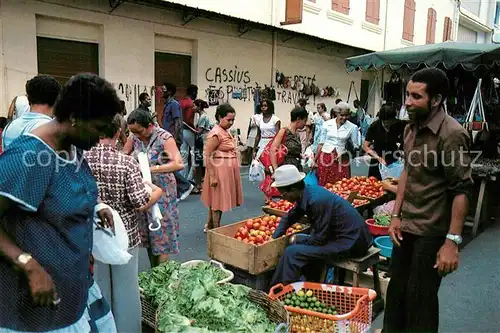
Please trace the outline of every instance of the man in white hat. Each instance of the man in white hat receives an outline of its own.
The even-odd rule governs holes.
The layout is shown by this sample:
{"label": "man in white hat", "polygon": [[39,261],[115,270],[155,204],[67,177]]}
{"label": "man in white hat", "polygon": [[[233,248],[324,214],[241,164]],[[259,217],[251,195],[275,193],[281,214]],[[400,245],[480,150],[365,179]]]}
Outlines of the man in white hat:
{"label": "man in white hat", "polygon": [[275,170],[273,187],[277,187],[283,199],[296,203],[295,207],[289,212],[287,216],[282,218],[280,224],[272,236],[274,238],[278,238],[284,235],[289,226],[297,222],[306,214],[311,224],[311,231],[309,235],[300,235],[293,244],[288,246],[278,264],[272,280],[272,286],[280,283],[287,284],[298,281],[306,274],[307,281],[319,281],[321,270],[326,262],[340,258],[361,256],[365,254],[371,245],[373,240],[363,218],[351,204],[339,196],[317,185],[308,185],[304,183],[305,174],[301,172],[293,165],[283,165]]}

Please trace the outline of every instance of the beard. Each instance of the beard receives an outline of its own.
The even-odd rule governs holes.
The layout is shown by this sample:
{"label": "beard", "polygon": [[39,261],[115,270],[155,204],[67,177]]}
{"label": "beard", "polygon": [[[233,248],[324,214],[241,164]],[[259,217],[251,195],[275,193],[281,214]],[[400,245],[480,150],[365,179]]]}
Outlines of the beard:
{"label": "beard", "polygon": [[423,123],[427,118],[428,117],[430,108],[414,107],[415,108],[407,109],[408,115],[409,118],[412,123]]}

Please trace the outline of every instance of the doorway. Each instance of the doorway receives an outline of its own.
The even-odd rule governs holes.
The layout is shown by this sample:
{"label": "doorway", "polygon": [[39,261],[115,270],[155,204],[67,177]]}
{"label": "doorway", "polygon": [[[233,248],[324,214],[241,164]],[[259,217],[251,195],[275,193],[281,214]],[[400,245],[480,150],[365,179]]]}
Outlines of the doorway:
{"label": "doorway", "polygon": [[173,83],[177,86],[176,99],[180,99],[185,96],[187,88],[191,82],[191,56],[167,53],[159,52],[155,52],[155,84],[156,88],[155,101],[155,111],[156,109],[158,124],[162,123],[164,104],[165,106],[164,100],[162,97],[161,87],[167,82]]}

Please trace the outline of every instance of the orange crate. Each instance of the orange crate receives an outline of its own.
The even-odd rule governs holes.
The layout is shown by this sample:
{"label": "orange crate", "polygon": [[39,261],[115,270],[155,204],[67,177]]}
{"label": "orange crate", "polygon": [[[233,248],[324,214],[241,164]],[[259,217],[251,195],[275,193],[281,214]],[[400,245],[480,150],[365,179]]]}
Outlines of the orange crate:
{"label": "orange crate", "polygon": [[301,290],[309,290],[313,292],[313,296],[326,306],[335,306],[338,315],[332,315],[285,305],[285,309],[290,312],[290,332],[295,333],[306,332],[306,327],[310,333],[330,332],[341,333],[339,332],[362,333],[369,332],[371,328],[372,310],[372,303],[376,296],[376,292],[370,289],[349,287],[307,282],[297,282],[285,286],[279,284],[271,288],[269,295],[271,299],[277,299],[283,302],[288,294],[295,293]]}

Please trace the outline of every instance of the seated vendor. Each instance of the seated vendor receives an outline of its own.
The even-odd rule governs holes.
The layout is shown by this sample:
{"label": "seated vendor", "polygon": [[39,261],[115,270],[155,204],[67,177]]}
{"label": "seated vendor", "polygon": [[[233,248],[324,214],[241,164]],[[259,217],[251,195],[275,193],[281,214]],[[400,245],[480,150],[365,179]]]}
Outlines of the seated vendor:
{"label": "seated vendor", "polygon": [[363,218],[359,213],[348,201],[318,185],[306,185],[303,180],[306,175],[298,171],[294,165],[283,165],[275,170],[273,187],[277,187],[283,199],[296,203],[295,207],[281,221],[272,238],[278,238],[283,236],[288,228],[306,215],[311,224],[311,230],[310,235],[298,235],[297,240],[286,248],[283,255],[278,264],[272,280],[272,286],[279,283],[288,284],[301,280],[304,275],[309,282],[319,282],[321,271],[326,262],[351,257],[359,257],[364,255],[372,244],[372,237]]}

